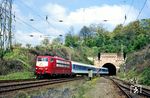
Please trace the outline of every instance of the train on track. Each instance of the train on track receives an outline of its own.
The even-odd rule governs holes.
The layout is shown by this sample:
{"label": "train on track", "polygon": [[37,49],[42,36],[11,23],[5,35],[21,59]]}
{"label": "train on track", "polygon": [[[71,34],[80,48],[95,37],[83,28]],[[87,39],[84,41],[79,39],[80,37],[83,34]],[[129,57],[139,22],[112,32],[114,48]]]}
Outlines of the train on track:
{"label": "train on track", "polygon": [[46,77],[64,76],[68,76],[68,77],[72,76],[81,75],[88,75],[89,70],[92,70],[93,74],[94,75],[98,75],[102,74],[104,75],[109,74],[108,69],[103,67],[97,67],[93,65],[85,64],[73,61],[67,60],[64,59],[56,56],[38,56],[36,60],[36,64],[35,73],[37,77],[37,78]]}

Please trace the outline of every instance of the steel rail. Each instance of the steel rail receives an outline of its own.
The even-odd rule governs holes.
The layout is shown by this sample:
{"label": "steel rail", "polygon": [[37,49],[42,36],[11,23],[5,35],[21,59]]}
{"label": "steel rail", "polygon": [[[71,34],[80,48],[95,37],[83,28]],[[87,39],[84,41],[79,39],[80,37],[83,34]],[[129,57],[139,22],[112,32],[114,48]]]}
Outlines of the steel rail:
{"label": "steel rail", "polygon": [[127,98],[132,98],[132,96],[126,92],[123,88],[128,89],[128,88],[124,86],[119,84],[111,78],[109,78],[112,82],[113,80],[113,82],[124,94]]}

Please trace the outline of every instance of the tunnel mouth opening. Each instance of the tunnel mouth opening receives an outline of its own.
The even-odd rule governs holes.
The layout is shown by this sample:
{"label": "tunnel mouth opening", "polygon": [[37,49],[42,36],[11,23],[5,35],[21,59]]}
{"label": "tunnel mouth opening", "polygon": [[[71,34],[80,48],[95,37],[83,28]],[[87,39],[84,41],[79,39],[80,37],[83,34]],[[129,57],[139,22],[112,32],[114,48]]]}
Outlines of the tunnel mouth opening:
{"label": "tunnel mouth opening", "polygon": [[102,66],[103,67],[108,68],[109,74],[110,75],[116,75],[116,68],[113,64],[109,63],[107,63]]}

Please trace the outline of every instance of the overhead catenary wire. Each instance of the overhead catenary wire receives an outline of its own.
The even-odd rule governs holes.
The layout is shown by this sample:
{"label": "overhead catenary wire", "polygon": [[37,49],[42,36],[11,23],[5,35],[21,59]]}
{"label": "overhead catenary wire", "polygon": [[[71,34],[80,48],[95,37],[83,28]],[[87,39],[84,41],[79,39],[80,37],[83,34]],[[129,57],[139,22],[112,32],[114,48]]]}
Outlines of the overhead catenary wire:
{"label": "overhead catenary wire", "polygon": [[143,5],[140,11],[139,10],[139,14],[138,14],[136,19],[138,19],[144,8],[146,4],[147,0],[145,0]]}
{"label": "overhead catenary wire", "polygon": [[[130,11],[131,11],[132,7],[134,3],[134,0],[132,0],[129,8],[127,11],[127,13],[125,13],[124,20],[122,24],[123,26],[125,24]],[[125,12],[126,12],[126,11],[125,10]]]}
{"label": "overhead catenary wire", "polygon": [[132,0],[129,8],[126,14],[127,14],[127,17],[128,15],[131,10],[134,3],[134,0]]}
{"label": "overhead catenary wire", "polygon": [[[146,4],[147,0],[145,0],[142,7],[141,8],[137,16],[136,21],[138,19],[144,8]],[[133,7],[134,0],[132,0],[131,5],[127,13],[128,16],[130,9],[131,11],[132,5]],[[126,14],[125,17],[125,19],[122,25],[123,26],[124,25],[127,18]],[[122,33],[123,29],[123,27],[121,30]],[[122,45],[121,44],[121,46],[122,46]]]}
{"label": "overhead catenary wire", "polygon": [[[150,8],[150,6],[149,8],[148,3],[146,3],[146,6],[149,10]],[[147,12],[150,14],[150,11]],[[149,0],[149,2],[150,2],[150,1]]]}
{"label": "overhead catenary wire", "polygon": [[[50,27],[57,28],[51,24],[48,20],[48,16],[45,16],[45,19],[43,16],[39,15],[37,11],[33,10],[33,8],[32,8],[20,0],[19,0],[22,5],[23,3],[26,7],[26,8],[30,9],[30,11],[34,12],[34,15],[38,16],[40,19],[46,21]],[[15,16],[15,12],[13,15],[12,13],[15,23],[17,18],[17,20],[18,20],[29,27],[40,33],[44,33],[42,32],[38,29],[33,26],[27,22],[20,18]],[[48,36],[50,36],[49,34]],[[31,20],[31,19],[30,18],[30,20]],[[34,19],[33,20],[34,22]]]}
{"label": "overhead catenary wire", "polygon": [[[44,17],[39,14],[40,13],[36,11],[38,10],[33,9],[33,8],[26,4],[21,0],[19,0],[20,4],[24,4],[23,5],[27,7],[25,8],[27,8],[34,13],[34,15],[38,16],[39,18],[47,23],[50,28],[58,29],[49,21],[49,18],[47,14],[45,17]],[[50,17],[50,19],[56,22],[55,18]],[[61,20],[58,20],[57,22],[63,22],[63,20],[59,19]],[[34,19],[29,19],[32,21],[33,20],[34,22]],[[27,24],[28,24],[28,23],[27,22]],[[48,34],[48,36],[49,36],[49,35]]]}
{"label": "overhead catenary wire", "polygon": [[[38,32],[43,34],[43,32],[42,32],[38,29],[26,22],[18,17],[15,16],[17,19],[18,20],[22,23],[33,29]],[[55,37],[50,35],[49,35],[45,35],[45,37]],[[29,35],[31,37],[34,35]],[[41,34],[40,37],[42,36]],[[13,14],[12,13],[12,15],[13,15]]]}
{"label": "overhead catenary wire", "polygon": [[[40,30],[34,27],[23,20],[18,17],[14,16],[16,15],[11,13],[12,17],[13,16],[15,22],[17,20],[15,18],[19,19],[18,20],[31,28],[40,33],[42,33]],[[0,9],[4,10],[3,8]],[[6,11],[7,10],[5,10],[5,11]]]}
{"label": "overhead catenary wire", "polygon": [[[33,14],[37,16],[42,20],[43,20],[48,23],[48,26],[55,28],[57,28],[55,26],[51,24],[48,20],[48,16],[47,15],[44,17],[37,13],[40,13],[38,12],[23,2],[21,1],[23,0],[18,0],[19,2],[25,6],[27,7],[25,8],[27,8],[31,11],[35,13]],[[54,20],[54,19],[53,18],[53,20]]]}
{"label": "overhead catenary wire", "polygon": [[36,31],[40,33],[44,33],[42,32],[38,29],[29,24],[23,20],[18,17],[16,17],[17,19],[23,23]]}
{"label": "overhead catenary wire", "polygon": [[[132,0],[129,8],[127,12],[126,14],[125,12],[124,19],[124,20],[122,24],[122,28],[121,28],[120,32],[123,32],[123,26],[125,25],[129,12],[131,9],[133,5],[134,1],[135,0]],[[121,51],[123,54],[123,49],[124,47],[121,43]],[[125,11],[126,13],[126,10]]]}

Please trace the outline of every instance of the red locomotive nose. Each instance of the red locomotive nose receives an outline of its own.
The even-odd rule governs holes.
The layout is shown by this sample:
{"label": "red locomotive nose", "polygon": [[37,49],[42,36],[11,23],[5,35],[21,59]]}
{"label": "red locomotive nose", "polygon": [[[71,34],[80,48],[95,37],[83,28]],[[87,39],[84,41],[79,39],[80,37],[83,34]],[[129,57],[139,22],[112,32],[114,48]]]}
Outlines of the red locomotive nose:
{"label": "red locomotive nose", "polygon": [[42,62],[41,64],[40,62],[39,66],[43,66]]}

